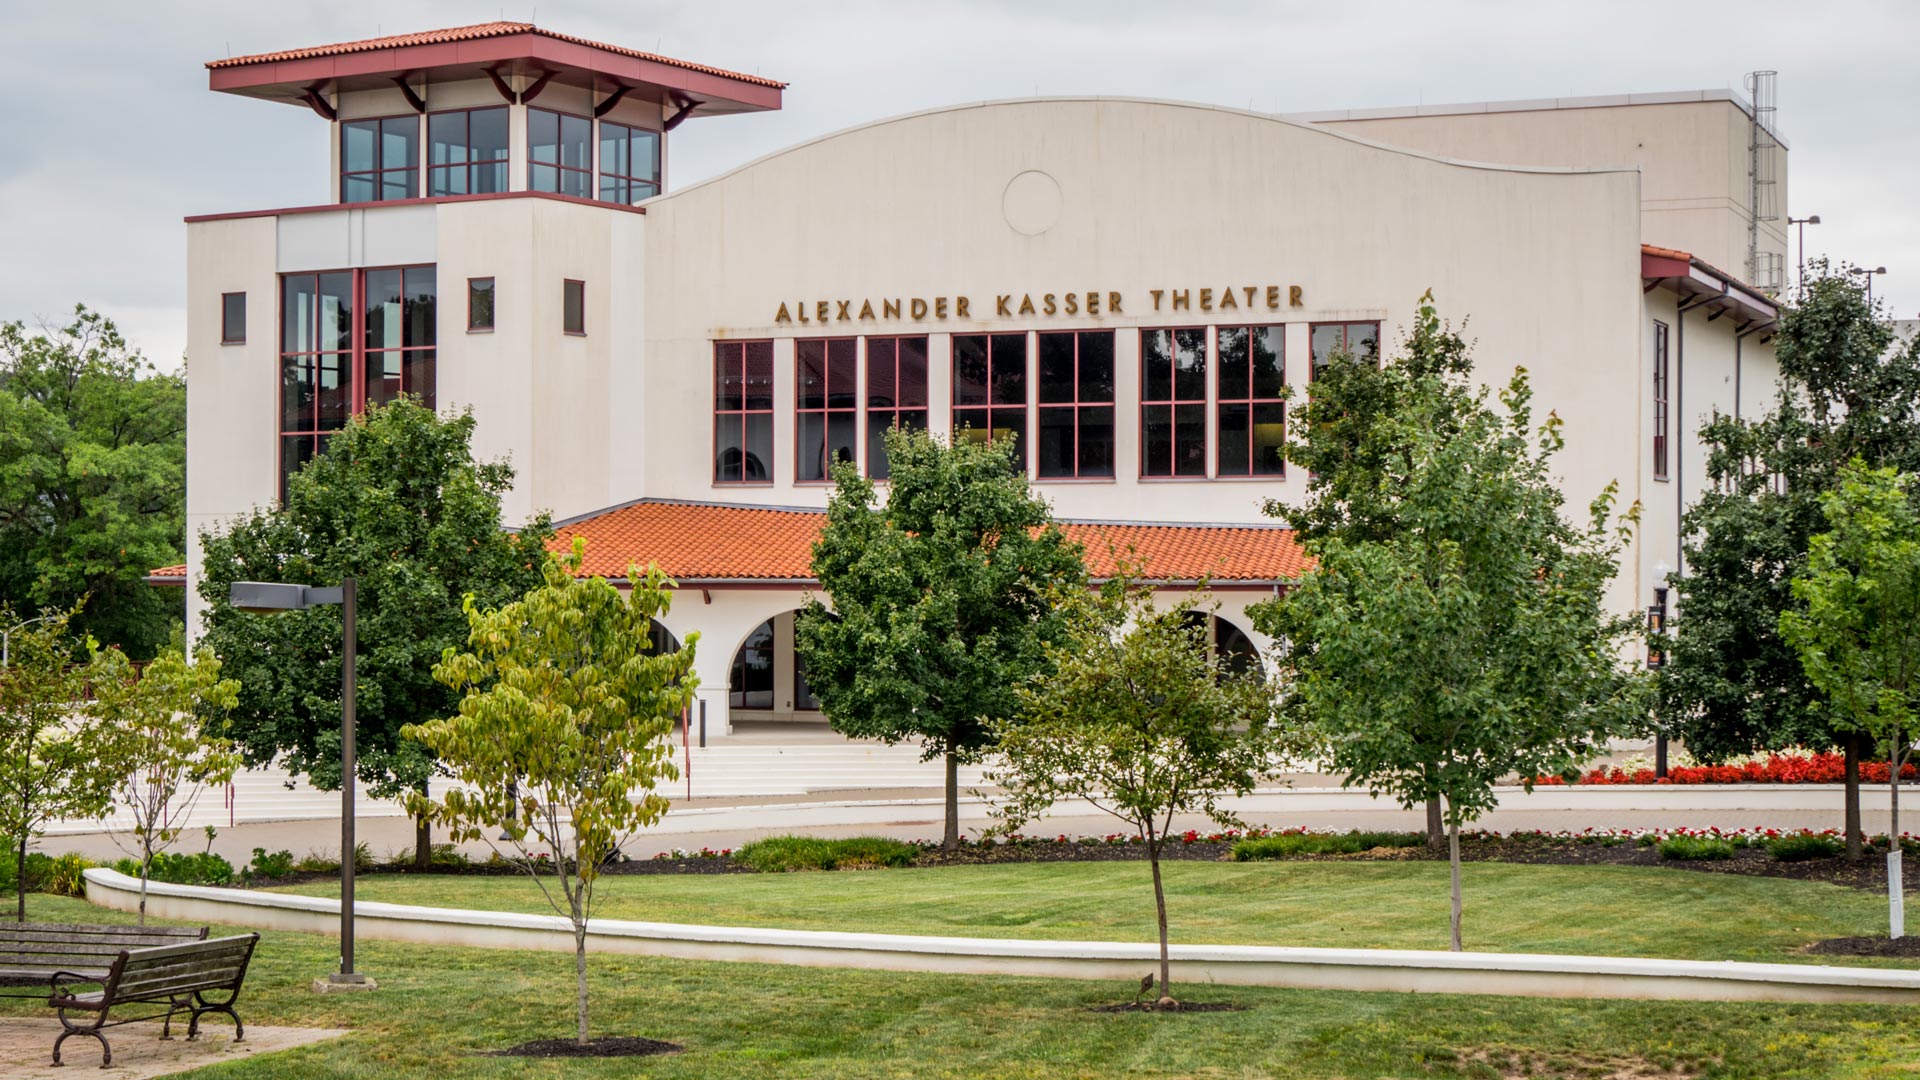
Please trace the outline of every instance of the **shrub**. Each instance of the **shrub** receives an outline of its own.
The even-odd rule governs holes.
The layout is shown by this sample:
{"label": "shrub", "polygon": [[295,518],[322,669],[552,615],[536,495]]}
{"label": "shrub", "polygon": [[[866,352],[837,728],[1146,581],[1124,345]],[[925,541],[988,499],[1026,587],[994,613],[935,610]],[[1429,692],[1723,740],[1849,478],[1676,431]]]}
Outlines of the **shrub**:
{"label": "shrub", "polygon": [[100,865],[71,851],[49,860],[42,879],[37,886],[40,891],[66,897],[83,897],[85,892],[84,870]]}
{"label": "shrub", "polygon": [[736,851],[733,857],[753,870],[764,872],[853,869],[908,866],[920,853],[919,846],[883,837],[861,837],[834,839],[794,836],[776,836],[749,843]]}
{"label": "shrub", "polygon": [[470,859],[452,844],[448,843],[441,843],[432,846],[430,854],[430,864],[436,866],[448,866],[463,867],[470,864]]}
{"label": "shrub", "polygon": [[1786,834],[1766,840],[1765,845],[1770,855],[1778,861],[1787,862],[1802,861],[1839,855],[1844,849],[1844,843],[1839,837],[1819,833],[1804,832]]}
{"label": "shrub", "polygon": [[293,872],[295,863],[292,853],[288,850],[283,850],[269,854],[264,848],[255,847],[249,866],[243,872],[243,877],[249,880],[276,880],[290,876]]}
{"label": "shrub", "polygon": [[1424,834],[1414,833],[1353,831],[1346,833],[1290,833],[1237,841],[1232,848],[1232,858],[1236,861],[1251,861],[1279,859],[1310,855],[1355,854],[1376,848],[1415,847],[1424,843]]}
{"label": "shrub", "polygon": [[1718,838],[1694,836],[1672,836],[1658,843],[1658,855],[1663,859],[1689,861],[1721,860],[1731,858],[1736,850],[1733,842]]}
{"label": "shrub", "polygon": [[[193,853],[161,853],[154,854],[148,873],[149,880],[179,884],[224,886],[232,883],[235,873],[231,864],[221,856],[209,852]],[[141,873],[139,861],[131,858],[122,858],[113,865],[113,869],[123,874],[136,877]]]}

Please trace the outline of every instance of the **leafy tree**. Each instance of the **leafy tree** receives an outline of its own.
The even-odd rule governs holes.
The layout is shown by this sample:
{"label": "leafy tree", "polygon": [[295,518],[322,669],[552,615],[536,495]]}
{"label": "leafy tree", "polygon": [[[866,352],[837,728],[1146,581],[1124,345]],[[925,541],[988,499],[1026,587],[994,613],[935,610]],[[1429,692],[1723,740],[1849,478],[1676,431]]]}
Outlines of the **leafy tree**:
{"label": "leafy tree", "polygon": [[1171,1005],[1167,911],[1159,862],[1175,814],[1197,812],[1225,825],[1241,824],[1221,800],[1248,794],[1270,770],[1277,747],[1271,725],[1273,695],[1259,672],[1232,676],[1210,648],[1192,596],[1164,610],[1156,609],[1152,588],[1135,585],[1138,568],[1124,564],[1096,595],[1081,590],[1060,598],[1069,624],[1064,639],[1047,647],[1053,670],[1020,686],[1017,716],[989,722],[999,762],[988,777],[1005,791],[994,813],[1008,832],[1041,816],[1060,799],[1082,799],[1128,824],[1142,839],[1150,864],[1158,926],[1160,1005]]}
{"label": "leafy tree", "polygon": [[470,629],[466,652],[449,649],[434,675],[464,695],[455,715],[404,728],[404,734],[436,755],[466,787],[447,790],[436,804],[418,792],[406,796],[410,812],[445,824],[453,841],[484,840],[498,849],[498,831],[554,908],[572,923],[576,943],[577,1041],[588,1043],[587,930],[602,868],[629,834],[657,822],[669,806],[658,785],[677,778],[670,737],[676,720],[692,701],[697,679],[692,673],[697,632],[673,653],[653,653],[649,635],[652,619],[668,610],[673,583],[652,565],[644,575],[630,567],[631,594],[624,596],[603,578],[575,579],[585,543],[577,538],[570,561],[545,560],[542,586],[495,610],[482,610],[471,596],[464,606]]}
{"label": "leafy tree", "polygon": [[112,321],[79,305],[70,324],[34,334],[18,322],[0,324],[0,553],[0,601],[20,610],[82,608],[73,620],[74,632],[145,658],[166,642],[179,613],[176,601],[143,582],[150,569],[184,560],[185,381],[181,375],[160,373],[123,339]]}
{"label": "leafy tree", "polygon": [[1857,732],[1831,717],[1826,697],[1815,688],[1780,632],[1782,614],[1800,608],[1789,583],[1804,566],[1811,537],[1825,527],[1820,498],[1836,487],[1841,469],[1851,458],[1912,473],[1920,468],[1920,341],[1894,349],[1893,329],[1868,302],[1856,274],[1820,261],[1793,306],[1785,309],[1775,344],[1781,372],[1776,408],[1758,418],[1715,417],[1701,429],[1709,486],[1683,519],[1686,574],[1675,579],[1679,619],[1660,680],[1661,722],[1697,756],[1708,761],[1760,750],[1840,744],[1847,752],[1846,831],[1850,856],[1860,855]]}
{"label": "leafy tree", "polygon": [[[501,606],[539,584],[550,528],[544,515],[515,534],[501,530],[501,497],[511,486],[514,471],[504,462],[476,463],[471,456],[472,414],[441,417],[409,399],[371,408],[330,439],[329,447],[290,479],[284,506],[254,511],[221,531],[204,532],[201,595],[207,604],[205,640],[241,685],[230,732],[251,766],[276,760],[326,790],[340,786],[341,611],[336,605],[266,617],[234,611],[226,600],[233,580],[260,580],[331,586],[350,576],[358,581],[357,772],[376,797],[426,791],[436,763],[421,744],[399,737],[403,726],[454,712],[459,696],[432,676],[435,662],[467,636],[460,599],[470,593],[483,608]],[[415,859],[423,868],[430,855],[430,835],[421,822]]]}
{"label": "leafy tree", "polygon": [[1900,771],[1911,752],[1920,714],[1920,517],[1912,503],[1913,476],[1888,469],[1870,469],[1857,460],[1841,471],[1839,487],[1821,498],[1829,531],[1812,536],[1806,567],[1792,579],[1792,592],[1802,608],[1789,609],[1780,616],[1780,635],[1796,650],[1809,680],[1826,698],[1836,723],[1864,732],[1889,755],[1891,809],[1888,887],[1892,914],[1890,935],[1903,936],[1899,809]]}
{"label": "leafy tree", "polygon": [[850,465],[838,465],[825,528],[813,548],[812,567],[833,608],[812,599],[801,613],[795,635],[811,688],[835,730],[861,738],[925,740],[926,757],[943,756],[946,764],[945,851],[959,845],[957,763],[975,758],[992,741],[988,721],[1015,716],[1018,687],[1049,667],[1046,646],[1063,640],[1067,623],[1053,598],[1087,581],[1080,550],[1053,524],[1048,506],[1031,491],[1011,440],[943,442],[920,432],[889,430],[885,443],[891,477],[885,505],[876,504],[875,485]]}
{"label": "leafy tree", "polygon": [[221,677],[221,663],[208,649],[199,649],[190,663],[178,638],[174,645],[163,651],[135,677],[124,657],[110,652],[94,685],[102,767],[114,777],[113,804],[133,819],[126,831],[114,830],[114,842],[138,860],[140,884],[139,923],[144,926],[149,875],[155,856],[175,844],[195,803],[208,786],[228,783],[242,762],[229,741],[217,733],[225,713],[237,702],[239,683]]}
{"label": "leafy tree", "polygon": [[[1612,524],[1613,486],[1595,500],[1584,528],[1568,524],[1549,464],[1562,445],[1559,419],[1552,416],[1534,431],[1526,371],[1519,369],[1501,396],[1504,415],[1478,390],[1468,411],[1455,398],[1462,375],[1435,371],[1412,376],[1385,438],[1405,452],[1385,458],[1378,499],[1399,530],[1379,539],[1328,535],[1306,542],[1318,565],[1288,594],[1254,610],[1256,625],[1283,643],[1284,707],[1313,732],[1324,759],[1346,782],[1386,791],[1407,807],[1442,799],[1450,862],[1452,947],[1461,948],[1459,828],[1495,805],[1494,785],[1513,775],[1529,790],[1536,776],[1569,772],[1615,738],[1646,727],[1650,696],[1644,675],[1620,663],[1638,619],[1609,615],[1603,604],[1632,520]],[[1436,327],[1429,304],[1423,302],[1420,324]]]}
{"label": "leafy tree", "polygon": [[102,765],[99,751],[106,737],[94,711],[86,705],[88,685],[107,673],[102,653],[91,640],[75,637],[69,630],[74,611],[53,612],[22,626],[11,608],[0,604],[0,628],[14,627],[9,637],[9,664],[0,670],[0,826],[16,849],[16,919],[25,922],[26,863],[29,844],[50,820],[94,818],[106,812],[117,775]]}
{"label": "leafy tree", "polygon": [[[1364,353],[1338,352],[1316,371],[1311,392],[1303,405],[1293,405],[1287,459],[1308,477],[1306,498],[1296,505],[1269,500],[1265,513],[1286,521],[1303,543],[1339,538],[1351,542],[1386,540],[1407,527],[1392,479],[1410,469],[1414,448],[1410,432],[1401,420],[1409,408],[1421,407],[1442,436],[1456,432],[1477,407],[1469,380],[1473,364],[1467,340],[1439,321],[1430,292],[1421,298],[1415,322],[1392,363],[1383,365],[1373,348]],[[1428,845],[1436,850],[1445,844],[1439,799],[1427,802]]]}

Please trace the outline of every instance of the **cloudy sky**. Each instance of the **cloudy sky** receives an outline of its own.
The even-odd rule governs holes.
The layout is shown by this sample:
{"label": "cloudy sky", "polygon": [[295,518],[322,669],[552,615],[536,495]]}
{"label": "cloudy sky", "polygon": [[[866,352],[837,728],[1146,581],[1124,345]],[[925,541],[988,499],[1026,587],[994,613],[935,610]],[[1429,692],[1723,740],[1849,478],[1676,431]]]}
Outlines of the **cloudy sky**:
{"label": "cloudy sky", "polygon": [[84,0],[61,4],[10,5],[0,54],[8,79],[0,106],[0,320],[55,321],[79,301],[106,312],[158,363],[176,365],[184,343],[184,215],[324,202],[328,135],[319,119],[300,109],[207,92],[203,62],[214,58],[506,18],[790,82],[781,113],[693,122],[675,132],[670,183],[681,186],[795,141],[882,116],[962,101],[1042,94],[1102,93],[1180,99],[1283,112],[1485,100],[1739,87],[1747,70],[1779,70],[1779,127],[1791,144],[1791,214],[1825,219],[1807,231],[1808,251],[1889,269],[1875,286],[1901,318],[1920,314],[1920,64],[1920,4],[1757,0],[1731,5],[1591,1],[1582,3],[1317,0],[1313,3],[1105,2],[848,3],[586,0],[467,4],[430,0],[342,0],[329,4],[128,0]]}

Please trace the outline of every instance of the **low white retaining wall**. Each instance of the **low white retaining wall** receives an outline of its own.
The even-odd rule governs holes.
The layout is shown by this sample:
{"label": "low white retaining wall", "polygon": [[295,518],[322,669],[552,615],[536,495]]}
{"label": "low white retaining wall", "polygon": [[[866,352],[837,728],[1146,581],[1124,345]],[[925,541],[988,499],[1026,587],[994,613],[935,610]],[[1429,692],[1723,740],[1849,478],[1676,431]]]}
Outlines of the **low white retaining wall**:
{"label": "low white retaining wall", "polygon": [[[1175,981],[1341,990],[1691,1000],[1920,1003],[1920,971],[1822,966],[1524,954],[1175,944],[1171,949]],[[1039,941],[744,928],[598,920],[590,924],[590,951],[693,959],[914,971],[1132,981],[1157,964],[1157,949],[1150,943]],[[357,937],[438,945],[565,951],[574,949],[570,924],[561,917],[363,902],[356,904]],[[327,934],[338,931],[337,899],[151,882],[147,912],[158,918],[261,929]],[[138,880],[110,870],[85,870],[88,901],[114,910],[133,911],[138,904]]]}

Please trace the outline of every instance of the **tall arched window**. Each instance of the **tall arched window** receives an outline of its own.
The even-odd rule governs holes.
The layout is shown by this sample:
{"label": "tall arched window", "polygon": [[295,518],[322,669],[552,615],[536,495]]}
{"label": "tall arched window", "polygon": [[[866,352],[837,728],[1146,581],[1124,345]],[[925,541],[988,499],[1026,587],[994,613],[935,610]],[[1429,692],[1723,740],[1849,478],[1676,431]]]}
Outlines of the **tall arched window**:
{"label": "tall arched window", "polygon": [[758,626],[748,635],[733,659],[730,681],[730,707],[740,709],[772,709],[774,693],[774,627],[771,619]]}

